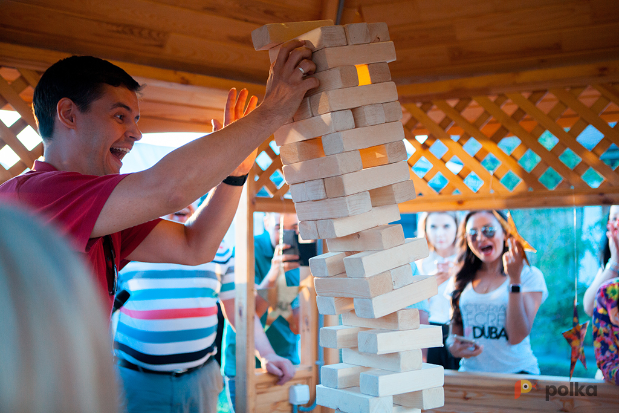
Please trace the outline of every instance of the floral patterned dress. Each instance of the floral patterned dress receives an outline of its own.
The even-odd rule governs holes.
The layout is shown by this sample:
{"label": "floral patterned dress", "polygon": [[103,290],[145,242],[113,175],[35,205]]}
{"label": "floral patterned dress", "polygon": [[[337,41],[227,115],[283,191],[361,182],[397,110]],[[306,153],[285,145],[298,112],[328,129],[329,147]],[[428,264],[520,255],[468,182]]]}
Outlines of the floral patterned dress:
{"label": "floral patterned dress", "polygon": [[619,314],[618,310],[619,290],[619,278],[615,278],[605,283],[599,288],[596,299],[596,306],[593,315],[593,331],[595,354],[597,364],[604,376],[605,380],[619,385]]}

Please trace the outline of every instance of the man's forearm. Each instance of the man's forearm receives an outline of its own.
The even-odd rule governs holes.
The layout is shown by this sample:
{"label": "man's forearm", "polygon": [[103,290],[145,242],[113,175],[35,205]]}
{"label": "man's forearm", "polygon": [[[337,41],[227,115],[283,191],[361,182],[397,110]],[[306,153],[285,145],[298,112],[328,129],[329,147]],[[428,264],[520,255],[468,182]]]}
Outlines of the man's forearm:
{"label": "man's forearm", "polygon": [[186,234],[189,249],[194,253],[199,262],[208,262],[212,261],[223,238],[228,230],[236,212],[242,191],[242,186],[233,186],[222,183],[212,190],[207,199],[186,225]]}

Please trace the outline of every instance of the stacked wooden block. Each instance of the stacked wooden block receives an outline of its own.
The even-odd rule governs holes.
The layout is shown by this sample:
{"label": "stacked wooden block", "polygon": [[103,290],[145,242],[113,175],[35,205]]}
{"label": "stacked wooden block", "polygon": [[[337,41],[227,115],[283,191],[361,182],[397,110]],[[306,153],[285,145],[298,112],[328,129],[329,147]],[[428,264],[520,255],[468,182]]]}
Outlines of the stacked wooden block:
{"label": "stacked wooden block", "polygon": [[320,314],[342,315],[342,326],[321,328],[320,346],[342,350],[342,363],[321,367],[321,383],[316,389],[317,404],[344,412],[410,412],[443,406],[443,367],[422,363],[422,348],[442,346],[442,327],[420,325],[418,310],[406,308],[437,294],[437,283],[433,276],[413,276],[411,263],[429,255],[425,238],[405,239],[402,226],[388,224],[400,219],[398,203],[413,199],[415,195],[403,139],[404,135],[396,86],[391,80],[388,62],[395,60],[395,50],[385,23],[362,23],[336,27],[330,21],[263,26],[252,34],[256,49],[268,49],[273,62],[282,43],[296,37],[312,49],[320,86],[309,91],[292,120],[274,134],[280,149],[283,171],[296,207],[301,235],[304,239],[326,239],[329,252],[309,260],[317,295],[317,303]]}

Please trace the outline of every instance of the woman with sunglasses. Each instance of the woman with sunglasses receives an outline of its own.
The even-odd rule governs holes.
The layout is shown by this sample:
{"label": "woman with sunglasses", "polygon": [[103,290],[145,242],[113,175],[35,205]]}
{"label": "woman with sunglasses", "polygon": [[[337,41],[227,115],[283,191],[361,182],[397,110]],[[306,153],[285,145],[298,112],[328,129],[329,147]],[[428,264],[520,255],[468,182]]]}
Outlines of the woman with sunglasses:
{"label": "woman with sunglasses", "polygon": [[[461,240],[461,253],[458,270],[450,282],[453,286],[452,301],[453,316],[451,326],[452,335],[447,342],[452,356],[462,358],[459,371],[473,371],[507,373],[540,374],[539,366],[530,346],[529,336],[537,311],[549,293],[540,269],[524,265],[524,252],[522,246],[505,231],[491,211],[475,211],[467,214],[460,228]],[[465,336],[465,342],[456,336]]]}

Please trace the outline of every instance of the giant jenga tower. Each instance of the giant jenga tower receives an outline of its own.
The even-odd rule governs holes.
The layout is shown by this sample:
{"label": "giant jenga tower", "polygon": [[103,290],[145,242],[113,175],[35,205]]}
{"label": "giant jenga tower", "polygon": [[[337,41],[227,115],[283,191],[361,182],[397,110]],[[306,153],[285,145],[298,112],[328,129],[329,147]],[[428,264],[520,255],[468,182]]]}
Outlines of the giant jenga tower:
{"label": "giant jenga tower", "polygon": [[284,175],[295,203],[301,236],[305,239],[326,239],[329,252],[310,260],[319,312],[326,315],[342,315],[342,326],[321,328],[320,346],[342,350],[343,363],[322,366],[321,383],[316,390],[317,404],[346,413],[411,412],[443,406],[444,367],[422,363],[422,348],[442,346],[441,326],[420,325],[418,310],[405,308],[437,294],[437,283],[434,276],[413,276],[411,263],[429,255],[425,238],[405,239],[402,226],[388,224],[400,219],[398,203],[416,198],[405,149],[401,109],[395,84],[391,80],[388,63],[395,60],[395,49],[385,23],[361,23],[334,27],[332,20],[268,25],[252,32],[255,50],[268,50],[273,62],[282,43],[295,38],[306,41],[306,46],[312,49],[320,86],[308,92],[294,118],[275,133],[275,139],[280,151]]}

